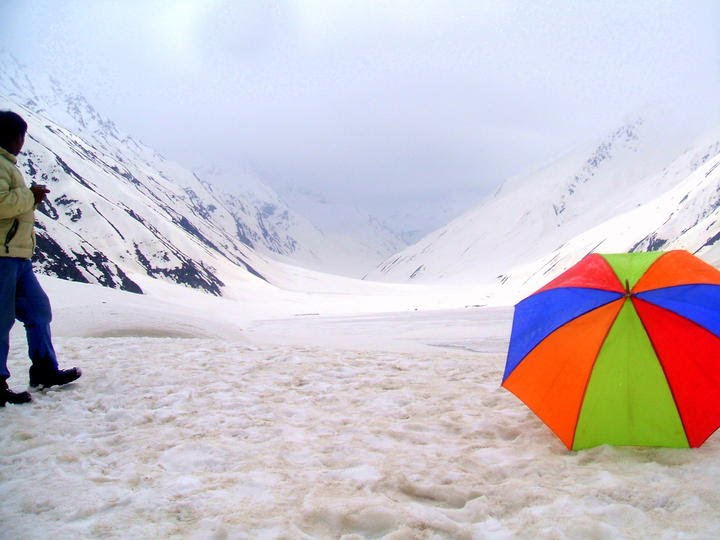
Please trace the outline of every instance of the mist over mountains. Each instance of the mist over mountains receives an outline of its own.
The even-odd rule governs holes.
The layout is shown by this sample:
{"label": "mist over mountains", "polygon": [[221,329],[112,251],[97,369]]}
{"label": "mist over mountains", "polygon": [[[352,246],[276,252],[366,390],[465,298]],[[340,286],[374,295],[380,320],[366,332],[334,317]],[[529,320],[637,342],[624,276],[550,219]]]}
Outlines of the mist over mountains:
{"label": "mist over mountains", "polygon": [[686,249],[717,265],[720,261],[720,127],[692,140],[669,140],[658,126],[638,118],[620,127],[601,140],[579,148],[535,171],[510,179],[472,210],[380,264],[366,279],[402,282],[445,283],[493,282],[510,287],[537,286],[550,275],[561,272],[589,252],[611,252]]}
{"label": "mist over mountains", "polygon": [[[353,205],[331,203],[321,194],[288,185],[281,195],[252,173],[225,170],[211,163],[194,173],[163,157],[98,113],[82,95],[66,91],[58,80],[32,77],[16,60],[3,55],[0,107],[17,110],[29,121],[29,136],[19,162],[28,181],[48,184],[52,194],[39,210],[37,265],[44,274],[141,293],[146,279],[160,279],[221,295],[227,279],[275,281],[282,263],[372,280],[406,283],[491,283],[502,289],[524,290],[566,268],[591,251],[687,249],[716,264],[720,262],[720,128],[695,138],[668,138],[659,125],[641,118],[633,119],[591,144],[583,145],[536,170],[507,180],[492,194],[457,219],[449,220],[460,207],[448,198],[448,213],[433,218],[450,222],[426,236],[408,230],[401,235]],[[404,211],[403,201],[395,201],[398,215]],[[375,270],[367,271],[384,257]]]}
{"label": "mist over mountains", "polygon": [[[29,123],[29,135],[19,162],[28,182],[46,183],[53,193],[39,209],[37,262],[42,271],[67,279],[92,282],[137,292],[143,290],[133,275],[157,277],[220,295],[223,283],[217,261],[227,262],[258,278],[266,278],[257,268],[272,266],[271,259],[342,274],[361,275],[376,261],[404,245],[393,233],[360,211],[353,215],[356,238],[341,232],[324,231],[289,207],[276,192],[251,175],[223,171],[211,165],[197,174],[164,157],[131,136],[121,132],[112,121],[100,115],[82,95],[66,91],[59,81],[46,77],[31,77],[23,66],[6,54],[0,57],[3,75],[0,85],[0,107],[18,111]],[[218,177],[232,175],[233,189],[218,189]]]}

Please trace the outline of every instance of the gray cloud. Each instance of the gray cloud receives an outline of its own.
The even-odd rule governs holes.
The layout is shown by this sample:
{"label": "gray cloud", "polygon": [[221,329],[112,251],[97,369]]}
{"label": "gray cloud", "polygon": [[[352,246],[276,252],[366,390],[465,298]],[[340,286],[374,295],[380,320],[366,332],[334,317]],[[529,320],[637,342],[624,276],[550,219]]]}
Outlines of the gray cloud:
{"label": "gray cloud", "polygon": [[237,163],[253,168],[270,183],[294,183],[372,208],[391,195],[397,201],[435,199],[444,191],[484,193],[502,179],[616,125],[628,114],[672,111],[686,129],[720,121],[720,7],[713,0],[688,2],[440,1],[288,1],[284,2],[184,1],[36,1],[6,0],[1,24],[4,46],[25,62],[70,81],[122,127],[174,159],[192,167],[206,162]]}

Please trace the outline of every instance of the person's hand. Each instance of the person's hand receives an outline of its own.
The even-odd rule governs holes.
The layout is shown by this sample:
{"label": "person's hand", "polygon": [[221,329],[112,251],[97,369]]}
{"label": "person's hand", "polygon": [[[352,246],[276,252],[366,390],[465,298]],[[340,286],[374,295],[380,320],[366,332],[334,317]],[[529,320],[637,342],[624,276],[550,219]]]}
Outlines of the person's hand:
{"label": "person's hand", "polygon": [[36,205],[40,204],[46,197],[50,190],[44,185],[33,184],[30,188],[33,194],[35,201]]}

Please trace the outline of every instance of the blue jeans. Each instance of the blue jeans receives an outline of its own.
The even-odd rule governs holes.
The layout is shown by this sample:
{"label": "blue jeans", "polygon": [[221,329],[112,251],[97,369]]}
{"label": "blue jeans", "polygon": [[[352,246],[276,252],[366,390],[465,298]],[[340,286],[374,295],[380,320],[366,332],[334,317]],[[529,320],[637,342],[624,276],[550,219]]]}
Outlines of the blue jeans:
{"label": "blue jeans", "polygon": [[24,323],[28,342],[28,353],[33,365],[42,371],[56,371],[58,367],[56,355],[51,340],[50,324],[52,317],[50,302],[33,272],[31,261],[27,259],[4,257],[0,257],[0,378],[8,378],[10,374],[7,368],[7,362],[9,347],[9,333],[16,319]]}

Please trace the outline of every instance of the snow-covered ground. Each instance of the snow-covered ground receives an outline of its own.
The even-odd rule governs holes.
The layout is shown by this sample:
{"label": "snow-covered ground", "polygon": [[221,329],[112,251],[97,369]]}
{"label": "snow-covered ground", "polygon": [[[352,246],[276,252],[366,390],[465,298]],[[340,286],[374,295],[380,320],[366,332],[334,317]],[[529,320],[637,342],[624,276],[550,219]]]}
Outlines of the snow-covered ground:
{"label": "snow-covered ground", "polygon": [[[266,295],[224,300],[163,284],[147,297],[42,277],[54,304],[56,344],[64,366],[81,365],[85,376],[66,388],[34,393],[33,405],[0,408],[0,538],[389,538],[715,538],[720,527],[720,441],[717,434],[696,450],[601,447],[572,453],[516,398],[499,387],[513,310],[501,307],[473,307],[480,296],[420,288],[378,289],[367,283],[353,293],[302,293],[264,291]],[[15,328],[11,353],[12,386],[18,390],[28,384],[22,328]]]}

